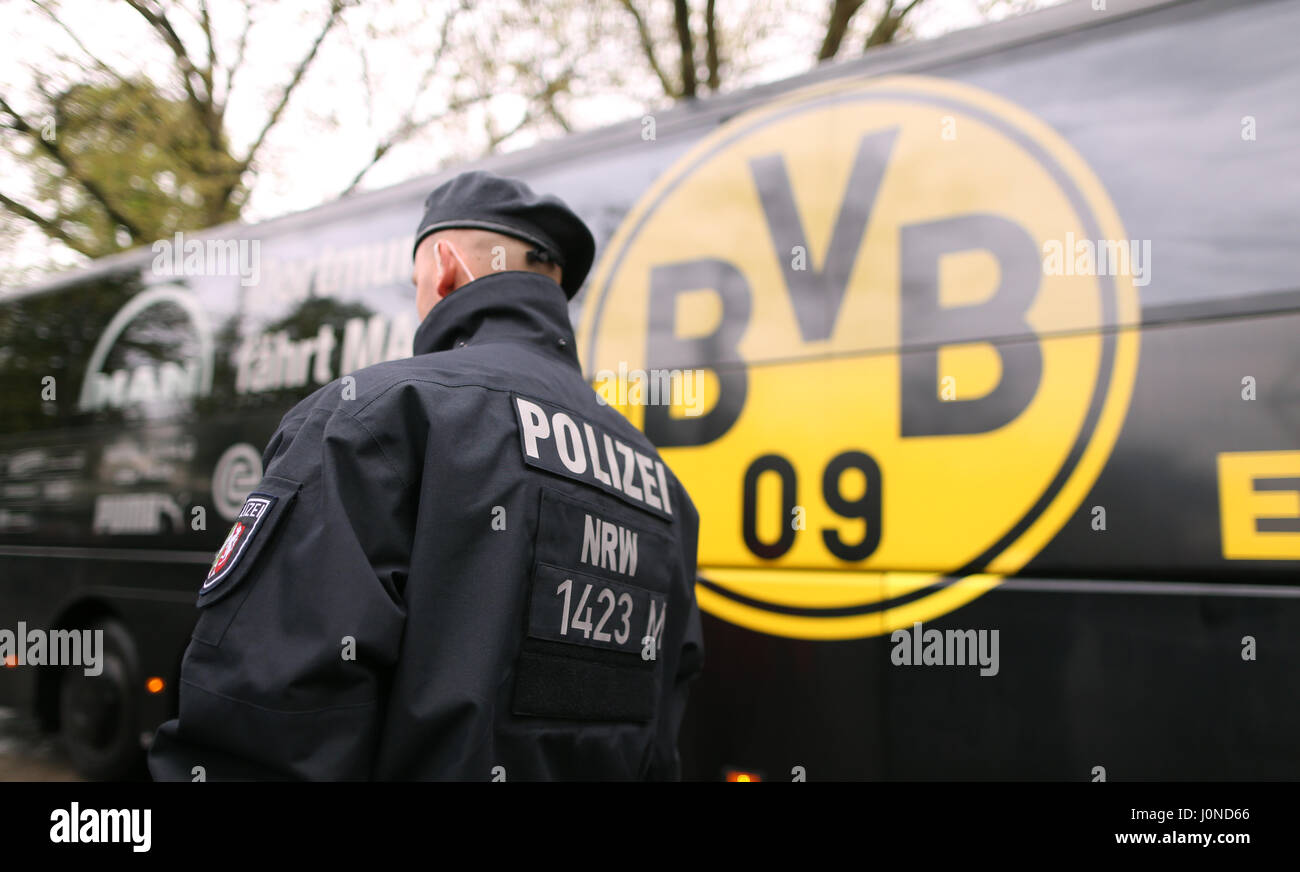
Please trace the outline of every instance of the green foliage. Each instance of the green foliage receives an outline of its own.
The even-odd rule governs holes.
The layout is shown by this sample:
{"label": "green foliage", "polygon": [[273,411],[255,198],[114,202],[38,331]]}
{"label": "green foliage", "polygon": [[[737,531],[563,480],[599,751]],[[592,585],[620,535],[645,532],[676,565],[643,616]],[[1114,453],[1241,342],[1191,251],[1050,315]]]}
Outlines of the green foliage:
{"label": "green foliage", "polygon": [[[81,252],[94,258],[170,235],[176,231],[197,230],[237,218],[247,192],[223,135],[214,149],[207,127],[196,117],[192,104],[164,96],[153,84],[141,79],[108,84],[77,84],[56,96],[50,108],[59,147],[71,169],[49,159],[39,148],[28,151],[39,200],[59,204],[57,222],[76,239]],[[126,231],[111,219],[100,198],[90,194],[86,181],[133,225]]]}

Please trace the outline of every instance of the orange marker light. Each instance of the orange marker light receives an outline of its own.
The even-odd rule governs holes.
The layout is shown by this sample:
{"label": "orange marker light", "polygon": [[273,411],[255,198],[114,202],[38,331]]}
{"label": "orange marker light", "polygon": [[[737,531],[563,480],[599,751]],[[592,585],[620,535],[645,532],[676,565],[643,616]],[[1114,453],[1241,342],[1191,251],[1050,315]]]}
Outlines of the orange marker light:
{"label": "orange marker light", "polygon": [[162,692],[165,686],[165,682],[159,677],[154,676],[148,679],[146,683],[146,687],[149,693],[154,694]]}
{"label": "orange marker light", "polygon": [[727,770],[725,780],[728,782],[761,782],[762,778],[755,773],[734,770]]}
{"label": "orange marker light", "polygon": [[7,655],[4,659],[4,665],[7,667],[17,667],[17,660],[16,655],[12,655]]}

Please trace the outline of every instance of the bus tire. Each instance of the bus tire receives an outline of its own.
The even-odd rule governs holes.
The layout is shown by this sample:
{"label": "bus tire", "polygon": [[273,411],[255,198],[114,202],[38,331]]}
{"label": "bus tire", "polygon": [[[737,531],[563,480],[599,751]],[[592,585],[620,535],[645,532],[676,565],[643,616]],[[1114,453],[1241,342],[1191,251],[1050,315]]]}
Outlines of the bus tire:
{"label": "bus tire", "polygon": [[65,668],[59,683],[59,734],[63,747],[77,770],[83,777],[94,780],[116,780],[130,777],[143,769],[143,753],[139,740],[138,689],[141,685],[136,647],[128,630],[115,620],[103,620],[91,629],[103,631],[102,670],[98,675],[88,677],[82,667]]}

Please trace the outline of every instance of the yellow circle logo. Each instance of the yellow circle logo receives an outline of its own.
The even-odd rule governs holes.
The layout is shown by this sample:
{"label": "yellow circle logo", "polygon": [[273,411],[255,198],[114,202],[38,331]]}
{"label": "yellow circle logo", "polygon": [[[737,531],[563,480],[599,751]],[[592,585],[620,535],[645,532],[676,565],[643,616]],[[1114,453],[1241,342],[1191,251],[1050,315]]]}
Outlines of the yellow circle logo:
{"label": "yellow circle logo", "polygon": [[896,77],[812,88],[737,117],[704,139],[650,188],[606,248],[582,317],[581,349],[597,390],[648,434],[689,491],[701,514],[698,601],[711,614],[763,633],[810,639],[844,639],[882,634],[945,614],[989,590],[1033,558],[1077,510],[1109,456],[1126,411],[1137,366],[1139,307],[1122,226],[1099,181],[1063,139],[1026,112],[984,91],[938,79]]}

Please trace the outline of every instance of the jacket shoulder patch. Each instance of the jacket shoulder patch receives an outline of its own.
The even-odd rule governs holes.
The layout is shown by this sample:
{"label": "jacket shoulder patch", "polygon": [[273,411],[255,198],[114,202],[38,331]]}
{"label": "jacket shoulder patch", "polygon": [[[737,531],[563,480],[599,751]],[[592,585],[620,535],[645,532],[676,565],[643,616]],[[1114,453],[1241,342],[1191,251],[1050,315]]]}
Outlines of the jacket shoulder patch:
{"label": "jacket shoulder patch", "polygon": [[262,528],[278,498],[274,494],[253,492],[249,495],[215,557],[200,591],[200,597],[208,595],[229,577],[246,553],[254,538]]}

